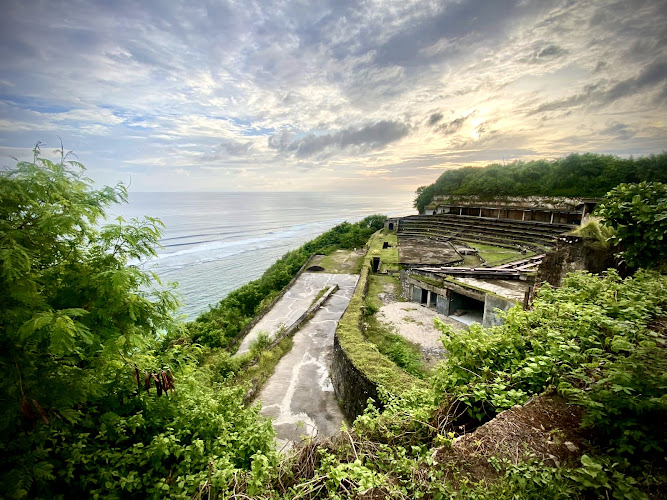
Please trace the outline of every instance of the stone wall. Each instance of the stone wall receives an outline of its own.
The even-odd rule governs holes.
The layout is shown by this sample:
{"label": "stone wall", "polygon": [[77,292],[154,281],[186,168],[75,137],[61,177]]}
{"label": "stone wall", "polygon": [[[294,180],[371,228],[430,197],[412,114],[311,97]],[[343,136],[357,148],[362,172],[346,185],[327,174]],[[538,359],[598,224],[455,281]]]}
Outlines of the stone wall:
{"label": "stone wall", "polygon": [[610,267],[614,267],[613,253],[608,249],[604,248],[599,242],[576,236],[567,235],[558,238],[556,248],[546,254],[539,267],[536,282],[548,282],[554,286],[560,286],[565,275],[573,271],[584,270],[594,273],[599,273]]}
{"label": "stone wall", "polygon": [[376,384],[369,380],[365,374],[355,367],[345,351],[341,346],[337,335],[334,335],[334,341],[333,358],[331,370],[331,377],[334,388],[341,410],[348,421],[352,422],[358,415],[362,414],[367,405],[368,398],[373,399],[376,407],[381,408],[381,403],[379,398]]}
{"label": "stone wall", "polygon": [[401,394],[413,387],[427,388],[428,384],[404,371],[378,351],[377,347],[366,339],[363,333],[363,311],[369,286],[370,261],[367,257],[362,268],[358,284],[343,316],[338,323],[334,340],[334,350],[331,371],[333,387],[343,413],[351,422],[366,409],[368,398],[373,398],[376,407],[382,408],[382,404],[378,396],[378,387],[384,387],[392,394]]}
{"label": "stone wall", "polygon": [[488,294],[485,297],[484,308],[484,312],[482,326],[484,327],[497,326],[503,324],[503,322],[496,311],[496,308],[506,312],[507,311],[517,304],[516,302],[496,295]]}

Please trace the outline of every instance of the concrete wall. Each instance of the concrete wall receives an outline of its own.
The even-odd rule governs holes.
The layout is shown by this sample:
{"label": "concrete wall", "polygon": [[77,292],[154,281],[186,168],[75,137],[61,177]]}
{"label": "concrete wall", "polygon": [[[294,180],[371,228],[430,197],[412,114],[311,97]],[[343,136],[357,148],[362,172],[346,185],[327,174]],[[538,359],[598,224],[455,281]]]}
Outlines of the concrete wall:
{"label": "concrete wall", "polygon": [[385,221],[384,228],[388,230],[395,231],[397,232],[400,219],[401,218],[390,218]]}
{"label": "concrete wall", "polygon": [[411,299],[412,301],[417,303],[421,303],[422,292],[423,288],[416,286],[412,286],[411,289]]}
{"label": "concrete wall", "polygon": [[312,254],[293,277],[290,281],[269,304],[260,311],[237,335],[231,343],[230,350],[235,350],[240,345],[242,340],[250,331],[273,307],[285,294],[297,280],[304,271],[309,267],[311,262],[316,255]]}
{"label": "concrete wall", "polygon": [[614,267],[613,252],[609,249],[605,249],[597,242],[574,236],[565,236],[558,238],[556,248],[546,254],[539,267],[536,282],[541,282],[545,281],[557,287],[561,285],[562,280],[567,273],[579,270],[584,270],[594,273],[599,273],[610,267]]}
{"label": "concrete wall", "polygon": [[449,309],[449,313],[452,314],[456,312],[459,308],[464,308],[464,298],[461,294],[455,293],[450,293]]}
{"label": "concrete wall", "polygon": [[437,297],[436,311],[440,314],[447,316],[450,314],[450,302],[449,297],[438,294]]}
{"label": "concrete wall", "polygon": [[352,422],[358,415],[362,414],[367,405],[368,398],[373,399],[376,407],[382,410],[382,407],[377,390],[377,386],[366,377],[361,371],[356,368],[340,345],[337,335],[334,338],[333,358],[331,370],[331,378],[340,408],[348,421]]}
{"label": "concrete wall", "polygon": [[484,327],[497,326],[503,324],[503,322],[495,310],[499,309],[503,311],[509,311],[517,302],[497,296],[488,294],[485,296],[484,307],[484,312],[482,326]]}
{"label": "concrete wall", "polygon": [[457,309],[461,308],[466,309],[470,307],[470,301],[474,300],[483,303],[483,318],[482,326],[486,327],[503,324],[495,310],[496,308],[506,312],[518,302],[495,295],[475,290],[470,290],[452,283],[448,284],[448,288],[442,288],[418,281],[411,277],[409,272],[402,270],[401,275],[403,297],[416,303],[422,303],[422,290],[428,290],[431,297],[436,295],[435,308],[438,313],[447,316],[454,314]]}

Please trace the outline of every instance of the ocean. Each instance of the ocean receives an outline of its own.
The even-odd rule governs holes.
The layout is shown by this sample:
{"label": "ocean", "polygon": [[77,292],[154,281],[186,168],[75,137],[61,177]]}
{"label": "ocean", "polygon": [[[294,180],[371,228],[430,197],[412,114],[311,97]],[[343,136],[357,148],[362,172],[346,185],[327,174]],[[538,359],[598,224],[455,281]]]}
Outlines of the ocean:
{"label": "ocean", "polygon": [[260,277],[269,266],[288,251],[296,248],[343,221],[355,222],[371,214],[381,213],[389,216],[408,215],[415,212],[412,206],[413,194],[367,195],[292,192],[268,193],[202,193],[198,192],[150,193],[132,192],[129,197],[129,203],[113,207],[109,211],[109,219],[120,215],[125,218],[148,216],[159,218],[166,226],[157,257],[145,263],[144,267],[155,272],[164,283],[177,282],[183,305],[179,312],[188,319],[192,319],[222,299],[231,291],[248,282]]}

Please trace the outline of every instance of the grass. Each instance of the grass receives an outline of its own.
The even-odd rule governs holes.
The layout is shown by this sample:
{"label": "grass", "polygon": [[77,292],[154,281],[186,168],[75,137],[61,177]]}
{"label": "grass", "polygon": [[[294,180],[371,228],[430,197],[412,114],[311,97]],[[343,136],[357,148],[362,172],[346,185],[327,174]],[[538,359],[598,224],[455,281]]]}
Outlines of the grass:
{"label": "grass", "polygon": [[371,274],[369,277],[369,287],[366,300],[369,303],[377,309],[379,309],[383,305],[381,300],[379,299],[378,295],[387,291],[395,295],[398,300],[400,293],[400,283],[398,277],[387,275],[383,275]]}
{"label": "grass", "polygon": [[[368,251],[367,258],[378,257],[380,258],[381,264],[383,270],[399,270],[398,258],[397,237],[396,233],[391,231],[381,230],[374,234],[369,241],[370,242]],[[390,244],[389,248],[384,249],[382,248],[384,241]]]}
{"label": "grass", "polygon": [[365,318],[365,326],[364,335],[367,340],[377,346],[378,350],[403,370],[412,375],[424,379],[427,375],[427,371],[424,365],[422,355],[418,346],[396,333],[394,329],[380,322],[373,314]]}
{"label": "grass", "polygon": [[609,249],[609,240],[614,234],[614,230],[608,226],[603,226],[598,218],[591,217],[586,224],[577,228],[569,233],[570,234],[588,239],[593,241],[595,246],[600,249]]}
{"label": "grass", "polygon": [[464,241],[470,246],[477,249],[479,254],[489,266],[494,266],[530,257],[536,254],[532,251],[522,252],[508,248],[487,245],[471,241]]}
{"label": "grass", "polygon": [[[415,386],[422,387],[429,386],[426,382],[408,373],[400,368],[392,361],[380,352],[375,345],[367,341],[360,329],[366,309],[367,298],[364,292],[367,284],[375,291],[380,280],[369,281],[371,256],[381,256],[370,252],[374,249],[383,252],[381,240],[387,241],[389,233],[382,230],[372,235],[369,241],[369,250],[364,260],[358,284],[345,312],[339,321],[336,332],[340,345],[356,368],[363,372],[369,380],[395,394],[401,394]],[[373,309],[377,306],[377,302],[370,296],[368,303]],[[398,267],[396,252],[395,265]],[[374,278],[386,278],[375,275]]]}
{"label": "grass", "polygon": [[329,288],[327,285],[326,287],[322,288],[314,298],[311,303],[310,302],[309,308],[313,306],[326,292]]}
{"label": "grass", "polygon": [[247,383],[251,384],[246,399],[251,401],[256,396],[263,385],[273,374],[277,365],[281,358],[291,350],[293,346],[293,338],[290,336],[284,338],[271,349],[267,350],[263,350],[259,356],[258,362],[249,366],[244,370],[236,374],[233,383],[242,385]]}
{"label": "grass", "polygon": [[347,309],[338,324],[336,333],[341,346],[355,367],[361,371],[373,382],[388,389],[392,393],[401,394],[415,386],[427,386],[424,382],[402,370],[394,363],[378,351],[377,347],[366,340],[360,329],[364,304],[364,289],[369,273],[369,266],[365,264],[362,269],[359,283],[351,299]]}
{"label": "grass", "polygon": [[312,261],[311,265],[317,265],[322,267],[326,273],[345,274],[358,274],[363,260],[363,255],[362,255],[351,250],[337,250],[329,254],[319,257],[318,257]]}
{"label": "grass", "polygon": [[476,255],[465,255],[464,257],[464,261],[463,266],[466,267],[478,267],[482,265],[482,262],[480,258]]}

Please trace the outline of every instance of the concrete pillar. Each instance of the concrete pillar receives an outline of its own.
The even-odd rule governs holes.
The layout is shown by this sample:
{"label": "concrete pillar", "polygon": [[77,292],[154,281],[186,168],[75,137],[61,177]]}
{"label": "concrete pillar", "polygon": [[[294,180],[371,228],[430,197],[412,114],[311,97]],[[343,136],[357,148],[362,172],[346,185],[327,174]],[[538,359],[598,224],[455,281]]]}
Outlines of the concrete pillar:
{"label": "concrete pillar", "polygon": [[460,207],[460,210],[459,215],[462,215],[462,207]]}
{"label": "concrete pillar", "polygon": [[480,208],[479,211],[479,216],[481,219],[482,213],[482,208]]}
{"label": "concrete pillar", "polygon": [[522,221],[525,221],[525,217],[526,211],[523,211],[522,214]]}
{"label": "concrete pillar", "polygon": [[422,289],[419,287],[413,285],[412,287],[412,291],[411,295],[413,303],[414,302],[421,303],[421,297]]}
{"label": "concrete pillar", "polygon": [[437,297],[436,309],[438,313],[448,316],[449,314],[449,306],[450,302],[448,297],[444,296],[438,294]]}
{"label": "concrete pillar", "polygon": [[554,213],[552,212],[551,211],[551,216],[550,223],[553,224],[554,217]]}

